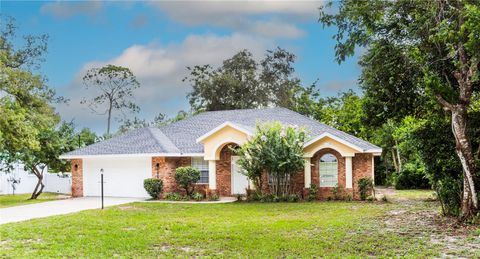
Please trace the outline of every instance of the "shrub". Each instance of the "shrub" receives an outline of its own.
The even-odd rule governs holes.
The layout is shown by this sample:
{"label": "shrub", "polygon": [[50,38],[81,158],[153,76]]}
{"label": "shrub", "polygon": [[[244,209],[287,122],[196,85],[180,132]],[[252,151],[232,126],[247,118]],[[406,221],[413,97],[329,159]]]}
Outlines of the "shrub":
{"label": "shrub", "polygon": [[358,183],[360,195],[361,200],[365,200],[370,193],[372,193],[373,189],[373,182],[371,178],[370,177],[366,177],[358,180]]}
{"label": "shrub", "polygon": [[192,199],[194,199],[196,201],[202,201],[204,199],[204,195],[198,192],[194,192],[192,195]]}
{"label": "shrub", "polygon": [[275,201],[276,198],[275,195],[271,194],[261,194],[263,195],[259,195],[259,201],[262,202],[271,202]]}
{"label": "shrub", "polygon": [[144,188],[151,197],[157,199],[162,192],[163,188],[163,181],[159,179],[153,178],[149,178],[144,180]]}
{"label": "shrub", "polygon": [[194,183],[198,182],[200,178],[201,174],[199,170],[195,168],[191,167],[179,167],[176,169],[175,178],[176,182],[184,189],[185,189],[187,196],[191,196],[190,195],[193,191],[194,187]]}
{"label": "shrub", "polygon": [[352,201],[353,199],[351,194],[350,193],[346,195],[345,200],[348,201]]}
{"label": "shrub", "polygon": [[430,183],[426,175],[424,166],[415,163],[405,164],[400,173],[396,176],[395,183],[395,188],[400,190],[401,189],[422,189],[431,188]]}
{"label": "shrub", "polygon": [[235,194],[235,196],[237,200],[238,201],[242,201],[244,196],[243,194]]}
{"label": "shrub", "polygon": [[388,202],[388,199],[386,195],[383,195],[382,200],[384,202]]}
{"label": "shrub", "polygon": [[366,199],[366,201],[371,202],[375,201],[376,199],[376,198],[372,196],[368,196]]}
{"label": "shrub", "polygon": [[298,202],[300,200],[300,196],[297,194],[289,194],[287,198],[288,202]]}
{"label": "shrub", "polygon": [[343,199],[342,195],[342,191],[340,187],[339,187],[337,183],[332,189],[332,195],[334,200],[341,200]]}
{"label": "shrub", "polygon": [[178,201],[183,200],[184,197],[181,194],[177,193],[166,193],[165,195],[165,199],[173,201]]}
{"label": "shrub", "polygon": [[212,194],[208,197],[209,201],[218,201],[219,199],[219,198],[218,194],[214,193]]}
{"label": "shrub", "polygon": [[292,178],[305,164],[303,156],[303,145],[305,141],[306,135],[305,131],[295,126],[285,126],[278,122],[261,125],[257,124],[255,135],[236,152],[240,156],[239,163],[245,170],[245,174],[254,184],[257,190],[261,189],[262,172],[266,171],[271,179],[269,185],[271,192],[280,197],[292,193],[293,187],[291,183]]}
{"label": "shrub", "polygon": [[443,215],[454,216],[458,216],[460,213],[462,197],[461,198],[462,189],[462,185],[461,180],[457,180],[450,177],[445,177],[445,178],[437,181],[434,185],[435,190],[441,205]]}
{"label": "shrub", "polygon": [[312,201],[317,199],[318,188],[316,184],[311,184],[309,190],[308,197],[308,201]]}

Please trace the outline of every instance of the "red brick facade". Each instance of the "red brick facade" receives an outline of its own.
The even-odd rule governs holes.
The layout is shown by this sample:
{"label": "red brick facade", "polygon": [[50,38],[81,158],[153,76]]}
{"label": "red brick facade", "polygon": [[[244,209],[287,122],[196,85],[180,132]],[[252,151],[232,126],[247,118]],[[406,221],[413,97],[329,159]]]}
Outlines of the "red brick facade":
{"label": "red brick facade", "polygon": [[[344,198],[351,197],[356,200],[359,199],[358,180],[364,177],[372,177],[372,154],[356,154],[352,159],[352,189],[345,189],[346,179],[346,174],[345,157],[342,157],[336,150],[326,148],[318,151],[311,159],[312,168],[311,169],[311,182],[319,187],[317,198],[322,199],[333,198],[333,187],[320,187],[319,176],[319,162],[321,157],[325,154],[330,153],[337,157],[338,165],[338,178],[339,196]],[[164,193],[171,192],[180,192],[184,191],[177,187],[174,177],[176,167],[191,165],[191,158],[185,157],[152,157],[152,177],[157,178],[157,169],[156,164],[159,164],[158,176],[164,183]],[[216,176],[217,188],[215,192],[221,196],[231,196],[231,158],[232,156],[231,145],[227,145],[220,151],[220,158],[216,163]],[[294,192],[300,194],[304,191],[304,171],[303,169],[295,175],[293,180],[294,188]],[[209,190],[206,184],[196,185],[196,191],[206,194]],[[268,179],[267,174],[264,174],[262,191],[268,192]]]}
{"label": "red brick facade", "polygon": [[72,197],[82,197],[83,195],[83,163],[82,159],[72,159],[71,162],[72,183]]}
{"label": "red brick facade", "polygon": [[373,179],[372,171],[373,169],[373,154],[362,153],[358,154],[358,152],[352,160],[353,188],[353,194],[354,192],[353,198],[356,200],[360,199],[359,192],[358,184],[358,180],[365,177],[369,177]]}
{"label": "red brick facade", "polygon": [[316,184],[319,189],[317,197],[320,199],[334,198],[333,189],[332,187],[320,187],[319,174],[319,166],[320,158],[325,154],[329,153],[336,156],[338,163],[338,178],[339,196],[345,198],[349,196],[357,201],[359,198],[358,179],[365,177],[372,177],[372,164],[373,154],[357,153],[352,159],[352,189],[346,189],[346,174],[345,157],[343,157],[335,150],[326,148],[318,151],[311,159],[312,169],[311,168],[312,184]]}
{"label": "red brick facade", "polygon": [[[179,167],[190,166],[192,162],[190,157],[152,157],[152,178],[158,178],[162,179],[163,183],[163,193],[176,192],[185,192],[177,184],[175,180],[175,169]],[[208,184],[198,184],[195,186],[195,190],[205,194],[208,187]],[[158,171],[157,168],[157,163],[158,165]]]}
{"label": "red brick facade", "polygon": [[231,196],[231,162],[232,152],[231,148],[235,148],[235,145],[225,145],[222,149],[220,153],[220,159],[216,163],[216,173],[217,193],[221,196]]}

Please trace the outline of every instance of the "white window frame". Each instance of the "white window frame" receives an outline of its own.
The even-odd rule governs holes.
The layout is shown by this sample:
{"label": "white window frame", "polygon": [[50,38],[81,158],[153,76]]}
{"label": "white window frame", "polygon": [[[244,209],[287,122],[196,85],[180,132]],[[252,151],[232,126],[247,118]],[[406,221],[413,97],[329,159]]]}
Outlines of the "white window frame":
{"label": "white window frame", "polygon": [[203,159],[203,157],[192,157],[192,167],[197,169],[201,172],[201,176],[199,181],[195,184],[209,184],[209,165],[208,161]]}
{"label": "white window frame", "polygon": [[[322,156],[319,160],[319,186],[322,187],[334,187],[338,186],[338,160],[336,156],[330,153],[329,153],[322,155]],[[331,156],[335,157],[335,161],[329,162],[322,162],[322,158],[327,155],[331,155]],[[324,176],[328,175],[330,179],[334,180],[336,181],[324,181],[324,179],[322,179],[322,175]]]}

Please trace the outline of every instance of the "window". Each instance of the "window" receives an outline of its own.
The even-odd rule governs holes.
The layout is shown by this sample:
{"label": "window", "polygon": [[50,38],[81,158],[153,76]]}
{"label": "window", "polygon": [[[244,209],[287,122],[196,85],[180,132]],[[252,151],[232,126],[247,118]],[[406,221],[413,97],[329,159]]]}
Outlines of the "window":
{"label": "window", "polygon": [[201,173],[200,180],[196,183],[201,184],[208,184],[209,182],[209,174],[208,161],[205,160],[201,157],[193,157],[192,160],[192,167],[198,169]]}
{"label": "window", "polygon": [[324,154],[320,159],[319,165],[320,183],[320,187],[335,187],[338,183],[338,162],[335,156],[331,154]]}

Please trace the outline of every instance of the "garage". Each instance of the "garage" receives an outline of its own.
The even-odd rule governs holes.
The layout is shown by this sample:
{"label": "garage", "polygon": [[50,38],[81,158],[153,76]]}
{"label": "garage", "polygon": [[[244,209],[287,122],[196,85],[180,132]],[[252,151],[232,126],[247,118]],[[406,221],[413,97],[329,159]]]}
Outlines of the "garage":
{"label": "garage", "polygon": [[101,196],[101,186],[100,182],[101,176],[100,170],[103,169],[104,179],[104,195],[111,197],[149,197],[148,193],[144,190],[143,183],[144,179],[151,178],[151,157],[134,157],[108,158],[102,157],[104,158],[85,158],[83,161],[83,180],[84,196]]}

